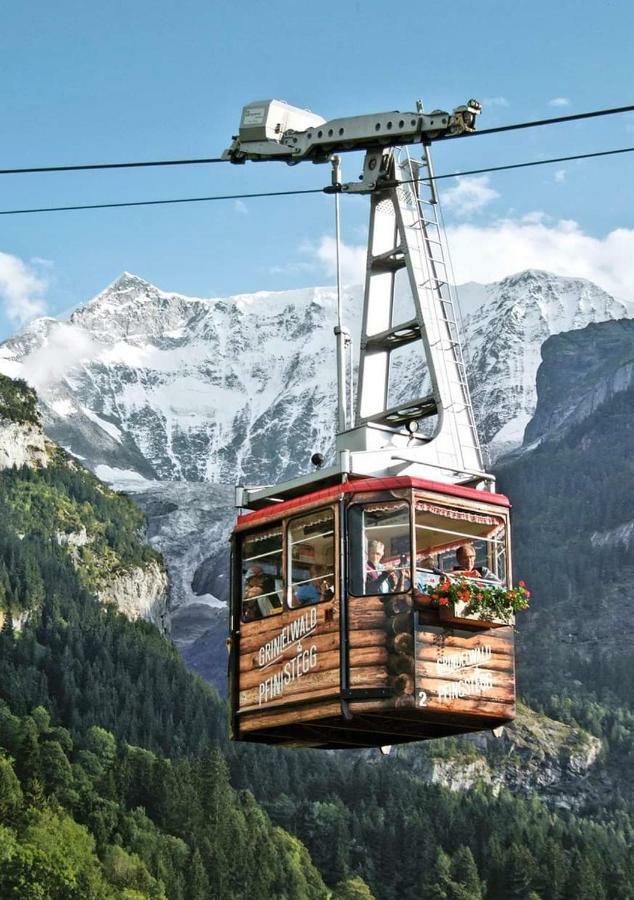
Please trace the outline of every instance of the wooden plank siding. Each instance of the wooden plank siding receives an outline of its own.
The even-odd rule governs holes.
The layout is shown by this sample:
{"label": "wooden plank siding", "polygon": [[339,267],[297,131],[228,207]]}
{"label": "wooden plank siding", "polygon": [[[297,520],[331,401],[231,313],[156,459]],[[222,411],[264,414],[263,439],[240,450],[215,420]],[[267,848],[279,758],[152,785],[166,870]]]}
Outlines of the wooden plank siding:
{"label": "wooden plank siding", "polygon": [[423,624],[416,632],[416,694],[418,707],[431,712],[444,712],[448,715],[476,715],[482,717],[510,719],[515,715],[514,635],[511,627],[472,631],[464,629],[458,630]]}

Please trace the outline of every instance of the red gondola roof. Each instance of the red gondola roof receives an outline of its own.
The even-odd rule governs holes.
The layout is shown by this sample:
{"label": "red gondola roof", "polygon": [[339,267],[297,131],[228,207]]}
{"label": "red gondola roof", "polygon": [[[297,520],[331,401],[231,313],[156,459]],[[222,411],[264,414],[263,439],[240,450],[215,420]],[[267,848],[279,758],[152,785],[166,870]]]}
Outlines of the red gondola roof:
{"label": "red gondola roof", "polygon": [[483,502],[507,508],[512,505],[505,495],[497,493],[491,493],[460,485],[443,483],[405,476],[373,477],[351,480],[323,488],[270,506],[263,509],[253,511],[238,517],[237,526],[240,526],[279,517],[310,504],[321,501],[328,502],[343,494],[358,493],[372,491],[387,491],[402,488],[414,488],[438,493],[447,496]]}

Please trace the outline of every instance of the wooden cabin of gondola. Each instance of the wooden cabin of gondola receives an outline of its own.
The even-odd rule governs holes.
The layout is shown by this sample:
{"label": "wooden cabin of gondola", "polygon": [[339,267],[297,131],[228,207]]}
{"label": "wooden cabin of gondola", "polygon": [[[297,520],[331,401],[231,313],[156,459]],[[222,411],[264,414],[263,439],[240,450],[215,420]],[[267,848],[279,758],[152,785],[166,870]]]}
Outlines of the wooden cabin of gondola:
{"label": "wooden cabin of gondola", "polygon": [[[394,477],[354,479],[288,498],[240,516],[233,534],[230,657],[231,736],[237,740],[330,748],[379,746],[495,728],[515,718],[514,623],[478,618],[455,605],[433,606],[429,600],[440,577],[457,569],[456,549],[467,544],[475,550],[477,567],[502,584],[511,585],[509,503],[504,495],[398,475]],[[372,570],[371,554],[378,562],[378,575]]]}

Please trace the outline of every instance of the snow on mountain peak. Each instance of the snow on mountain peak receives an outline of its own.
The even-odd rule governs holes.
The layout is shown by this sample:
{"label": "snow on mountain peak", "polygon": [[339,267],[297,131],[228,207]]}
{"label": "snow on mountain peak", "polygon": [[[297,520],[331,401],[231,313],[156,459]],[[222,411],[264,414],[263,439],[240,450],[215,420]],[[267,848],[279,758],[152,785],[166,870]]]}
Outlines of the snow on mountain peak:
{"label": "snow on mountain peak", "polygon": [[[74,346],[76,351],[63,358],[36,379],[52,435],[95,464],[137,470],[156,478],[229,483],[242,480],[259,483],[292,476],[306,469],[313,451],[332,452],[335,418],[335,359],[333,331],[336,315],[335,288],[319,287],[280,292],[267,291],[206,300],[167,292],[126,271],[90,302],[74,311],[68,323],[39,320],[0,347],[0,370],[30,379],[43,347]],[[529,269],[491,285],[466,285],[466,293],[480,301],[465,318],[465,334],[471,369],[475,410],[485,443],[506,447],[521,441],[523,430],[535,407],[535,380],[542,342],[552,334],[631,314],[631,309],[590,282]],[[346,322],[357,336],[362,303],[361,288],[345,290]]]}
{"label": "snow on mountain peak", "polygon": [[[166,292],[127,271],[88,303],[75,310],[69,320],[38,319],[0,346],[0,371],[13,377],[24,377],[38,387],[46,433],[117,487],[134,492],[153,514],[153,541],[167,554],[173,606],[183,611],[182,633],[192,631],[191,617],[203,608],[208,611],[217,590],[210,575],[208,587],[195,587],[204,560],[223,546],[229,519],[230,493],[222,484],[269,483],[308,471],[312,452],[332,453],[336,418],[335,353],[336,290],[325,286],[291,291],[244,293],[233,297],[202,299]],[[495,452],[518,445],[536,404],[535,378],[542,344],[551,334],[631,314],[631,309],[589,282],[530,270],[489,285],[467,284],[460,289],[475,409],[484,443]],[[346,288],[344,299],[345,320],[357,346],[362,305],[362,288]],[[412,396],[410,380],[421,377],[417,366],[403,365],[397,382],[404,396]],[[209,621],[200,614],[197,621],[204,628]],[[177,636],[178,615],[171,620]]]}
{"label": "snow on mountain peak", "polygon": [[557,276],[541,270],[526,270],[485,287],[486,300],[480,308],[464,319],[475,410],[483,441],[492,446],[493,456],[521,443],[525,426],[534,412],[536,401],[535,383],[537,370],[541,361],[541,345],[551,335],[584,327],[590,323],[630,317],[634,314],[633,304],[616,299],[587,279]]}

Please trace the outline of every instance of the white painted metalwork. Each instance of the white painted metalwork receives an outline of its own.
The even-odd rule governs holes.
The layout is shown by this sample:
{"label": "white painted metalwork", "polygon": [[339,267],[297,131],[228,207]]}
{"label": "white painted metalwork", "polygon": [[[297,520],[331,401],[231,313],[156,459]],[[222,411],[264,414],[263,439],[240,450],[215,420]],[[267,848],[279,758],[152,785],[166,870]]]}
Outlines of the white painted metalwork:
{"label": "white painted metalwork", "polygon": [[229,148],[223,152],[223,159],[237,164],[250,160],[279,160],[293,163],[302,161],[327,162],[332,154],[358,150],[367,150],[379,146],[394,147],[471,131],[475,129],[475,120],[481,109],[480,103],[472,99],[452,112],[437,110],[427,114],[419,107],[416,112],[401,112],[397,111],[341,118],[327,121],[311,112],[277,100],[254,101],[243,108],[239,131]]}
{"label": "white painted metalwork", "polygon": [[[352,425],[351,374],[349,334],[342,323],[342,298],[339,272],[337,282],[337,309],[338,428],[335,464],[275,487],[237,488],[236,504],[251,508],[302,493],[318,485],[337,482],[343,477],[405,475],[452,483],[465,483],[493,489],[494,479],[483,470],[483,461],[469,391],[442,223],[440,219],[429,148],[430,141],[473,130],[480,105],[474,100],[450,113],[439,111],[425,114],[419,102],[416,113],[395,112],[327,121],[279,101],[264,101],[244,107],[239,134],[223,156],[230,161],[265,160],[332,162],[332,183],[326,192],[371,194],[371,206],[356,407]],[[408,346],[415,366],[428,373],[430,389],[412,397],[390,397],[390,378],[394,373],[394,354]],[[366,150],[362,176],[355,182],[341,183],[338,153],[360,149]],[[406,274],[411,312],[400,322],[396,299],[397,272]],[[424,155],[421,161],[412,160],[407,151],[394,149],[421,141]],[[339,203],[335,203],[336,239],[339,247]]]}
{"label": "white painted metalwork", "polygon": [[[407,452],[399,461],[415,468],[427,464],[446,473],[444,480],[463,481],[470,472],[483,472],[482,456],[469,391],[458,326],[456,309],[449,280],[442,232],[438,218],[429,150],[425,145],[423,162],[414,162],[406,152],[399,161],[392,150],[383,151],[384,188],[379,185],[372,194],[359,370],[359,381],[355,436],[340,435],[338,449],[354,450],[360,439],[366,447],[383,445],[387,450],[395,445],[387,428],[400,431],[410,423],[434,416],[435,428],[423,438],[410,435]],[[388,394],[392,353],[408,345],[414,345],[421,367],[427,366],[431,384],[429,393],[390,406]],[[405,321],[394,321],[396,273],[406,269],[414,314]],[[381,432],[365,433],[374,425],[384,426]],[[379,474],[389,474],[394,468],[386,465]],[[405,468],[399,474],[414,474]]]}

